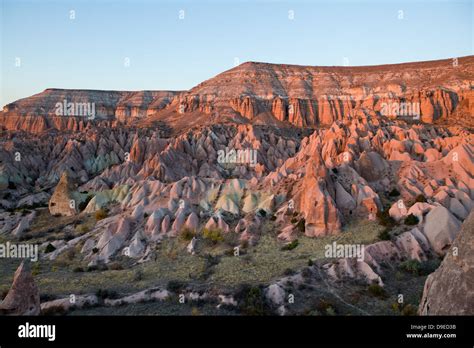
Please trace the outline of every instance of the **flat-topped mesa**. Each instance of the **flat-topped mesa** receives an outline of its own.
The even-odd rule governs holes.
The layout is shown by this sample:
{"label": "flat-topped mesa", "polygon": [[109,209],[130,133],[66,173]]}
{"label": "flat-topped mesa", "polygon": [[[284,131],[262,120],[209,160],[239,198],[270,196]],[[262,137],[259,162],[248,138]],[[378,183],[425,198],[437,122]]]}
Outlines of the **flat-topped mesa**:
{"label": "flat-topped mesa", "polygon": [[9,130],[23,130],[38,133],[48,129],[69,130],[76,131],[81,130],[92,120],[112,120],[125,121],[131,118],[138,118],[145,117],[164,108],[180,92],[166,91],[139,91],[135,92],[123,91],[82,90],[68,89],[47,89],[42,92],[6,105],[0,113],[0,127]]}
{"label": "flat-topped mesa", "polygon": [[323,67],[247,62],[203,82],[188,91],[114,91],[47,89],[43,92],[6,105],[0,115],[0,126],[7,130],[30,130],[39,132],[49,128],[79,130],[92,118],[96,120],[113,119],[123,122],[137,118],[174,114],[173,118],[193,117],[197,114],[221,116],[225,115],[240,120],[242,116],[251,122],[261,115],[272,115],[275,119],[301,127],[308,127],[331,124],[337,120],[365,115],[394,117],[403,117],[428,123],[458,119],[469,123],[473,112],[474,92],[471,85],[474,80],[474,55],[456,59],[374,66],[348,67]]}

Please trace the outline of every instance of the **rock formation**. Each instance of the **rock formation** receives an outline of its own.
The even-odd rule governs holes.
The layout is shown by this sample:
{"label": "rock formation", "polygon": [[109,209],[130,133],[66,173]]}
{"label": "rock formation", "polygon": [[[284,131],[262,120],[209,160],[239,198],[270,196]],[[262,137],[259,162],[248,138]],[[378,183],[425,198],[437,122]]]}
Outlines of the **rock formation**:
{"label": "rock formation", "polygon": [[474,213],[471,213],[464,222],[460,231],[452,246],[447,253],[440,267],[433,273],[429,275],[426,281],[422,299],[420,303],[419,310],[420,315],[474,315],[474,290],[472,285],[474,282]]}
{"label": "rock formation", "polygon": [[62,174],[62,175],[59,181],[49,202],[49,210],[52,215],[57,215],[70,216],[75,215],[78,211],[78,206],[80,202],[79,198],[79,194],[75,191],[75,187],[69,176],[67,171]]}
{"label": "rock formation", "polygon": [[40,311],[40,301],[39,292],[29,268],[29,264],[24,260],[18,268],[15,273],[12,286],[4,300],[0,304],[0,314],[5,315],[39,315]]}

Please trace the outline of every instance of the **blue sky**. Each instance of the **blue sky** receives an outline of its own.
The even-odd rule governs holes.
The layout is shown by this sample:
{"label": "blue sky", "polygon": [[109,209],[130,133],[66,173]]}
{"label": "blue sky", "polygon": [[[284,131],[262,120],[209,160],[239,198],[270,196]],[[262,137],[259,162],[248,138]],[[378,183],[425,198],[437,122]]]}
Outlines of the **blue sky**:
{"label": "blue sky", "polygon": [[[72,88],[126,90],[177,90],[188,89],[202,81],[234,66],[235,62],[256,61],[309,65],[369,65],[457,57],[473,54],[473,0],[415,0],[399,1],[367,0],[315,0],[311,1],[285,0],[278,1],[212,0],[167,1],[125,0],[65,0],[47,1],[1,0],[0,105],[51,88]],[[75,18],[70,18],[73,10]]]}

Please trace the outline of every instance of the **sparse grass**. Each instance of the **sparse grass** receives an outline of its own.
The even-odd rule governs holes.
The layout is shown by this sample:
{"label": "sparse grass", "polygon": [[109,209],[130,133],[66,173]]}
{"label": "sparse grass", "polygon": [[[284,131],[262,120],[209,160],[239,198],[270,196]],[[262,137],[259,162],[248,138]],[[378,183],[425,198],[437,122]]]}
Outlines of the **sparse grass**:
{"label": "sparse grass", "polygon": [[[85,265],[79,262],[79,258],[59,264],[48,260],[42,260],[40,273],[39,266],[35,278],[41,293],[63,296],[73,293],[94,293],[98,288],[114,290],[123,293],[131,293],[159,285],[165,286],[171,280],[177,280],[185,284],[197,281],[206,269],[207,258],[189,255],[185,247],[175,239],[163,241],[154,252],[157,258],[140,266],[143,276],[142,281],[134,282],[135,267],[125,266],[120,271],[112,264],[95,267],[93,272],[80,272],[79,268],[85,269]],[[229,246],[203,245],[203,254],[212,251],[213,255],[221,255],[219,263],[212,266],[212,272],[206,280],[208,286],[234,287],[243,283],[254,285],[267,283],[282,276],[286,269],[300,269],[308,265],[308,259],[316,260],[324,258],[324,246],[335,241],[339,243],[356,243],[367,244],[375,241],[382,227],[375,222],[362,220],[358,222],[351,222],[341,234],[316,238],[300,237],[298,247],[290,252],[280,250],[281,244],[268,229],[273,228],[271,224],[262,226],[262,236],[256,246],[247,246],[245,255],[237,256],[221,256]],[[10,288],[14,271],[18,267],[18,263],[1,260],[0,271],[3,275],[0,279],[0,287]],[[56,272],[50,272],[53,264],[56,268]],[[73,268],[78,268],[76,272],[72,272]],[[89,216],[93,222],[94,215]]]}

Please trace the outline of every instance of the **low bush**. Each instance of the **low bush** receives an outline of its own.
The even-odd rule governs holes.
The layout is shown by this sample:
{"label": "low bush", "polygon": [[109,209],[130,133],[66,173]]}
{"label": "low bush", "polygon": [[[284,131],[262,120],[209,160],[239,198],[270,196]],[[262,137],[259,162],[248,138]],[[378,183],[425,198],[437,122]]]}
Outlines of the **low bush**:
{"label": "low bush", "polygon": [[295,249],[299,244],[299,242],[297,239],[285,245],[280,249],[283,251],[287,251]]}
{"label": "low bush", "polygon": [[389,192],[389,196],[392,197],[396,197],[400,195],[400,192],[395,188],[394,188]]}
{"label": "low bush", "polygon": [[189,241],[193,239],[194,236],[195,238],[195,232],[192,230],[188,228],[183,228],[180,233],[180,239],[184,241]]}
{"label": "low bush", "polygon": [[420,271],[421,267],[421,265],[419,261],[415,260],[409,260],[402,262],[399,267],[402,270],[409,273],[416,275],[418,275]]}
{"label": "low bush", "polygon": [[379,239],[384,241],[385,240],[389,240],[391,239],[390,232],[391,229],[390,228],[386,228],[380,232],[378,236]]}
{"label": "low bush", "polygon": [[415,202],[420,202],[424,203],[428,201],[427,200],[426,197],[422,194],[421,194],[417,196],[416,195]]}
{"label": "low bush", "polygon": [[182,281],[176,280],[172,280],[168,282],[167,286],[167,290],[173,293],[177,293],[181,291],[186,287],[186,283]]}
{"label": "low bush", "polygon": [[210,229],[204,228],[203,231],[203,238],[215,244],[224,240],[222,230],[218,229]]}
{"label": "low bush", "polygon": [[376,215],[378,219],[379,224],[386,227],[392,227],[396,225],[396,221],[389,215],[389,211],[390,210],[386,209],[382,211],[378,211]]}
{"label": "low bush", "polygon": [[105,209],[100,209],[95,212],[95,219],[98,220],[96,221],[101,220],[107,217],[108,216],[107,213]]}
{"label": "low bush", "polygon": [[415,306],[411,304],[406,304],[401,311],[401,315],[406,316],[416,316],[417,314],[417,309]]}
{"label": "low bush", "polygon": [[244,284],[240,286],[236,293],[234,297],[239,303],[239,309],[243,315],[261,316],[264,315],[269,314],[269,308],[265,300],[264,294],[260,286],[252,286]]}
{"label": "low bush", "polygon": [[48,244],[45,249],[45,253],[48,254],[46,253],[50,253],[56,250],[56,249],[52,244]]}
{"label": "low bush", "polygon": [[120,298],[120,296],[117,292],[113,290],[103,289],[98,289],[96,292],[96,296],[100,299],[115,299]]}
{"label": "low bush", "polygon": [[405,225],[417,225],[419,222],[419,218],[412,214],[409,214],[405,219],[404,221]]}
{"label": "low bush", "polygon": [[368,289],[367,289],[369,293],[370,294],[375,297],[382,298],[386,298],[387,296],[387,294],[384,288],[378,284],[374,283],[374,284],[369,285]]}

